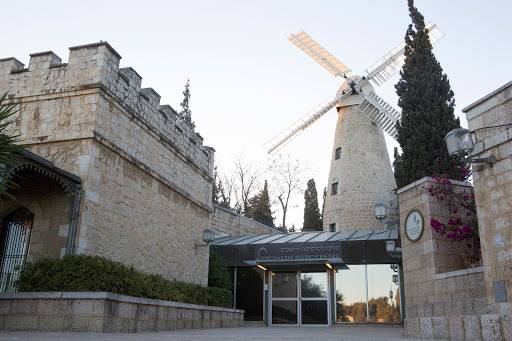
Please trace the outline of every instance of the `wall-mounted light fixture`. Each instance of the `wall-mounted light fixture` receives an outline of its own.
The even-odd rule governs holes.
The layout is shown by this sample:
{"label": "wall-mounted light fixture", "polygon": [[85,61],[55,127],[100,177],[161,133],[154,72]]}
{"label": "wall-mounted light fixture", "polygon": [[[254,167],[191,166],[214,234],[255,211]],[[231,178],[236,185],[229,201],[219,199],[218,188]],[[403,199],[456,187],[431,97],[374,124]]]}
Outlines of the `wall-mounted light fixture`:
{"label": "wall-mounted light fixture", "polygon": [[261,265],[257,264],[257,267],[263,269],[261,270],[265,270],[266,272],[267,268],[266,268]]}
{"label": "wall-mounted light fixture", "polygon": [[326,261],[325,264],[329,269],[333,269],[332,265],[330,263]]}
{"label": "wall-mounted light fixture", "polygon": [[207,228],[203,230],[203,234],[202,239],[206,244],[195,244],[195,248],[204,247],[208,246],[209,244],[215,240],[215,231],[209,228]]}
{"label": "wall-mounted light fixture", "polygon": [[402,248],[398,247],[395,246],[395,242],[393,241],[386,241],[386,251],[390,256],[395,257],[401,257],[402,252]]}
{"label": "wall-mounted light fixture", "polygon": [[502,125],[478,128],[473,131],[463,128],[458,128],[451,131],[445,136],[445,143],[446,143],[449,155],[453,157],[461,157],[466,164],[475,163],[487,163],[491,164],[498,161],[493,157],[485,158],[478,158],[472,159],[470,156],[474,149],[474,143],[471,134],[479,130],[497,128],[503,127],[512,126],[512,124],[505,124]]}
{"label": "wall-mounted light fixture", "polygon": [[375,218],[382,221],[383,220],[387,217],[387,210],[385,202],[375,202],[374,207],[374,214]]}
{"label": "wall-mounted light fixture", "polygon": [[393,274],[392,276],[392,280],[395,285],[398,285],[399,283],[398,279],[398,275],[397,274]]}

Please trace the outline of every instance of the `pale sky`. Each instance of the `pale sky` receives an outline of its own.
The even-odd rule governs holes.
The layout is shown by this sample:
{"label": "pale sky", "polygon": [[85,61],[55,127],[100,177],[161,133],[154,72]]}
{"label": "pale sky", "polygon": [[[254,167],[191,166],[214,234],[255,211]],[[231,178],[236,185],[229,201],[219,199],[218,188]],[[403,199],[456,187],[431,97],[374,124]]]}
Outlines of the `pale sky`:
{"label": "pale sky", "polygon": [[[191,108],[197,131],[205,138],[205,144],[215,148],[219,168],[226,172],[230,170],[233,160],[240,156],[265,168],[268,157],[262,145],[337,91],[342,82],[330,74],[286,39],[291,34],[303,30],[354,71],[349,75],[364,74],[365,69],[401,42],[410,21],[406,0],[312,1],[150,1],[78,1],[10,1],[3,6],[2,24],[4,32],[0,58],[13,56],[28,65],[30,53],[52,50],[66,62],[68,58],[68,47],[107,40],[122,56],[121,67],[132,66],[143,78],[142,87],[153,87],[162,97],[161,104],[169,104],[179,112],[185,81],[191,79]],[[456,102],[456,114],[461,116],[462,125],[467,126],[462,109],[511,80],[510,57],[512,53],[509,35],[512,2],[504,0],[416,0],[415,4],[428,22],[433,22],[447,35],[434,45],[434,53],[450,80]],[[337,114],[332,110],[284,148],[281,152],[309,163],[321,199],[322,188],[326,186]],[[400,77],[396,75],[376,90],[377,94],[398,109],[394,86]],[[288,225],[302,226],[303,194],[297,194],[294,202],[299,206],[290,211]],[[388,139],[389,155],[397,144]],[[276,222],[280,221],[278,212]]]}

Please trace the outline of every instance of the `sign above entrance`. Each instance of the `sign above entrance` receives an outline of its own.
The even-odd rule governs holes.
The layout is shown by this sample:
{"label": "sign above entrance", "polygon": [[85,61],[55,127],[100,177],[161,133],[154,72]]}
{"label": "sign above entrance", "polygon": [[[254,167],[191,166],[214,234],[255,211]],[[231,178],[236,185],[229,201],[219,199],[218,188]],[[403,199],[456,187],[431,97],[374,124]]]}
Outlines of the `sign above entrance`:
{"label": "sign above entrance", "polygon": [[424,220],[421,211],[414,209],[416,210],[411,210],[407,216],[406,220],[405,227],[406,236],[409,241],[414,242],[418,241],[421,237],[423,233],[424,229]]}
{"label": "sign above entrance", "polygon": [[312,260],[316,260],[341,259],[341,243],[337,242],[313,242],[311,243],[297,245],[282,243],[259,245],[255,245],[254,250],[254,259],[259,262],[272,261],[295,261],[299,260],[303,261]]}

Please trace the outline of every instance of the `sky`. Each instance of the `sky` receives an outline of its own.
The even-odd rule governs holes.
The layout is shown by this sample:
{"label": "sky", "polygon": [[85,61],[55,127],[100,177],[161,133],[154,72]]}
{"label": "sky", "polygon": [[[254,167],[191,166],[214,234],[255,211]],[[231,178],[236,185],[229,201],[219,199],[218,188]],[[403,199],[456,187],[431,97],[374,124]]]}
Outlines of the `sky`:
{"label": "sky", "polygon": [[[29,54],[51,50],[67,62],[70,46],[107,41],[122,55],[121,67],[131,66],[143,77],[142,86],[154,88],[162,97],[161,104],[169,104],[179,112],[186,80],[190,79],[192,118],[206,145],[216,149],[216,162],[221,172],[228,174],[232,171],[234,161],[241,158],[264,170],[272,159],[262,145],[336,92],[342,83],[286,39],[289,35],[303,30],[341,61],[353,70],[349,75],[363,75],[365,69],[400,43],[410,22],[406,0],[313,1],[205,1],[104,1],[77,1],[13,1],[5,6],[1,25],[4,29],[0,58],[14,57],[28,65]],[[434,52],[449,79],[455,95],[456,115],[461,117],[461,125],[467,126],[462,109],[511,80],[509,24],[512,2],[504,0],[416,0],[415,4],[427,22],[434,22],[447,35],[434,45]],[[327,183],[337,113],[332,109],[280,152],[309,165],[308,178],[314,178],[320,196]],[[294,196],[287,225],[303,226],[303,193]],[[396,75],[374,91],[398,110],[394,86],[400,77]],[[389,155],[398,144],[387,136]],[[279,208],[275,205],[277,223],[280,216]]]}

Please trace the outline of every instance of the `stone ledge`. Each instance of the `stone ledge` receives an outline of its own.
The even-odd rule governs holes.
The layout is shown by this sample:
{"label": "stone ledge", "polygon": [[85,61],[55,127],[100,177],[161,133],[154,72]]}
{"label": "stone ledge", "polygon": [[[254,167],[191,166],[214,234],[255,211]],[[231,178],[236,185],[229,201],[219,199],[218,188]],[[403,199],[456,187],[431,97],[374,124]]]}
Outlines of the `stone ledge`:
{"label": "stone ledge", "polygon": [[444,279],[452,277],[464,276],[465,275],[484,272],[484,270],[483,265],[479,267],[465,269],[449,272],[436,274],[434,275],[434,279]]}
{"label": "stone ledge", "polygon": [[[435,180],[431,178],[433,177],[426,176],[416,181],[397,190],[398,195],[403,193],[411,189],[424,183],[430,182],[434,182]],[[466,181],[462,181],[450,179],[451,183],[455,185],[472,187],[471,183]]]}
{"label": "stone ledge", "polygon": [[14,293],[0,293],[0,300],[27,299],[103,299],[131,303],[149,305],[155,305],[169,307],[186,308],[191,309],[208,310],[224,312],[240,313],[244,313],[244,310],[219,307],[199,305],[184,303],[137,297],[116,294],[108,292],[18,292]]}
{"label": "stone ledge", "polygon": [[31,292],[29,293],[6,293],[0,294],[0,330],[37,331],[51,331],[58,332],[65,331],[88,332],[129,332],[162,331],[196,328],[244,327],[244,311],[242,310],[198,305],[141,298],[114,294],[106,292],[73,292],[39,293]]}

